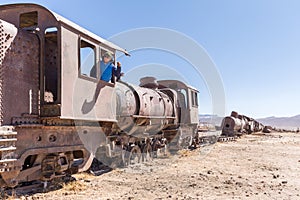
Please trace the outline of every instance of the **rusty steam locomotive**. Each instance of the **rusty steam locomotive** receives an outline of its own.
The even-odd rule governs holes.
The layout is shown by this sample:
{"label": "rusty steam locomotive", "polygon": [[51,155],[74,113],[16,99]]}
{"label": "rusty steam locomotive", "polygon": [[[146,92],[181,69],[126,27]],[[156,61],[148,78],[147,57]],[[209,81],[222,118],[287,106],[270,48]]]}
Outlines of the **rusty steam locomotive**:
{"label": "rusty steam locomotive", "polygon": [[230,116],[225,117],[222,122],[221,127],[222,127],[222,131],[221,136],[229,137],[240,136],[243,134],[250,134],[254,132],[264,131],[265,132],[270,132],[269,127],[264,125],[256,120],[247,116],[239,114],[236,111],[232,111]]}
{"label": "rusty steam locomotive", "polygon": [[[130,161],[132,155],[150,154],[162,144],[162,139],[175,146],[190,144],[197,131],[198,115],[197,90],[177,80],[163,80],[157,81],[150,77],[142,79],[140,87],[124,82],[108,83],[99,79],[101,73],[99,63],[102,56],[105,52],[109,52],[115,56],[116,51],[129,55],[126,50],[102,38],[97,36],[42,6],[34,4],[12,4],[0,6],[0,52],[0,173],[0,187],[13,187],[23,182],[38,180],[46,181],[69,174],[85,171],[89,169],[95,157],[108,160],[121,155],[123,161]],[[95,75],[90,75],[89,71],[96,66],[96,71]],[[153,141],[158,144],[153,146]]]}

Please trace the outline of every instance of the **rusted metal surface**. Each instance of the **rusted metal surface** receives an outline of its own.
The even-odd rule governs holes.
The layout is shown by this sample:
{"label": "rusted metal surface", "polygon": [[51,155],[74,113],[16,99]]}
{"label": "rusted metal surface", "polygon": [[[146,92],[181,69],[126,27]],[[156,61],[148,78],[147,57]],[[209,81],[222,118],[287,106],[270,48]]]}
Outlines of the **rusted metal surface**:
{"label": "rusted metal surface", "polygon": [[241,134],[240,129],[241,131],[242,125],[242,121],[240,119],[232,117],[231,115],[230,117],[226,117],[224,118],[222,123],[223,125],[222,130],[222,134],[224,135],[226,134],[228,136],[234,136],[236,134]]}
{"label": "rusted metal surface", "polygon": [[33,34],[29,34],[25,31],[20,30],[7,53],[2,65],[4,72],[3,83],[2,87],[3,93],[3,105],[4,103],[3,112],[4,113],[3,120],[3,124],[10,124],[12,117],[21,117],[22,113],[34,114],[38,114],[39,98],[39,45],[39,41],[37,36]]}
{"label": "rusted metal surface", "polygon": [[0,42],[1,46],[0,53],[0,65],[2,65],[6,51],[9,49],[11,44],[15,37],[17,33],[17,28],[13,25],[6,22],[2,20],[0,20]]}
{"label": "rusted metal surface", "polygon": [[155,91],[150,89],[144,88],[138,88],[136,87],[134,88],[138,95],[140,106],[139,115],[144,116],[164,116],[164,104],[163,100],[159,94]]}
{"label": "rusted metal surface", "polygon": [[2,20],[0,20],[0,125],[4,124],[3,123],[4,111],[4,106],[3,108],[4,103],[4,99],[3,96],[5,91],[3,90],[5,74],[6,70],[5,71],[5,66],[3,66],[4,59],[7,51],[10,47],[14,39],[17,34],[17,28],[13,25],[6,22]]}
{"label": "rusted metal surface", "polygon": [[243,115],[238,114],[236,111],[232,111],[231,116],[228,116],[223,119],[222,124],[222,135],[225,136],[233,137],[234,136],[239,136],[246,133],[249,134],[253,133],[251,132],[255,132],[262,131],[264,126],[265,125],[263,125],[254,119]]}
{"label": "rusted metal surface", "polygon": [[108,83],[97,78],[81,73],[81,63],[80,58],[81,40],[92,46],[95,60],[93,67],[97,67],[98,74],[100,69],[99,65],[104,49],[114,54],[118,51],[128,54],[125,50],[97,36],[41,6],[33,4],[16,4],[0,6],[0,45],[0,118],[1,122],[0,133],[0,178],[0,186],[13,187],[22,182],[37,180],[46,181],[69,174],[88,170],[95,157],[103,158],[111,165],[115,160],[130,164],[136,157],[136,161],[152,159],[155,151],[174,145],[179,148],[191,145],[193,139],[197,134],[198,115],[197,90],[183,82],[171,80],[157,81],[153,78],[145,79],[141,87],[122,82]]}
{"label": "rusted metal surface", "polygon": [[146,133],[151,135],[159,133],[162,129],[166,128],[170,124],[174,124],[174,120],[176,119],[176,113],[174,110],[175,108],[173,100],[167,95],[159,90],[136,86],[125,83],[117,83],[116,87],[117,101],[117,115],[118,125],[120,129],[125,131],[129,134]]}
{"label": "rusted metal surface", "polygon": [[271,126],[264,126],[263,130],[261,130],[265,133],[271,133],[273,129]]}

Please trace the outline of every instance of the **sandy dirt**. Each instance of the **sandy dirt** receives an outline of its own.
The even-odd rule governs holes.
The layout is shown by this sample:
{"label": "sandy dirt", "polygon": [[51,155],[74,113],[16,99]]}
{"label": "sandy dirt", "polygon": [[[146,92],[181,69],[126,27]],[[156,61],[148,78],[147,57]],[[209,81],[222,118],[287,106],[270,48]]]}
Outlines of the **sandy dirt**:
{"label": "sandy dirt", "polygon": [[20,197],[20,199],[108,199],[300,199],[300,134],[292,133],[273,133],[269,135],[258,134],[254,135],[247,135],[233,142],[219,143],[192,151],[180,151],[177,155],[168,157],[161,157],[147,163],[135,164],[127,168],[117,169],[97,177],[87,174],[78,174],[74,176],[77,180],[67,184],[61,189],[52,191],[45,193],[38,193],[33,195]]}

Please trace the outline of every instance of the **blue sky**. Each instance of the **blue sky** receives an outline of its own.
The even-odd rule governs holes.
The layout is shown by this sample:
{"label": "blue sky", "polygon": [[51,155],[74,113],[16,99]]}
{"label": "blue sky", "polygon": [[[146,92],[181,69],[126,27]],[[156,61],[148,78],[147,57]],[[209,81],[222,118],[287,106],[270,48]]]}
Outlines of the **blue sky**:
{"label": "blue sky", "polygon": [[[218,0],[170,1],[172,0],[130,1],[105,1],[53,0],[49,1],[38,0],[30,2],[41,4],[96,34],[104,38],[108,38],[116,34],[133,29],[147,27],[157,27],[171,29],[181,33],[191,38],[204,48],[215,64],[223,81],[226,98],[226,115],[233,110],[256,118],[270,116],[292,116],[300,113],[300,94],[299,90],[300,80],[300,1],[292,0],[287,1],[279,0],[230,0],[224,1]],[[131,58],[122,58],[124,72],[130,72],[132,68],[150,63],[156,63],[169,66],[177,66],[176,72],[185,74],[185,78],[189,80],[189,84],[198,88],[200,92],[200,114],[211,113],[212,107],[210,94],[204,80],[195,81],[191,78],[193,71],[188,72],[184,69],[189,68],[188,63],[180,58],[165,52],[148,49],[148,50],[133,52]],[[0,0],[1,4],[29,1],[6,1]]]}

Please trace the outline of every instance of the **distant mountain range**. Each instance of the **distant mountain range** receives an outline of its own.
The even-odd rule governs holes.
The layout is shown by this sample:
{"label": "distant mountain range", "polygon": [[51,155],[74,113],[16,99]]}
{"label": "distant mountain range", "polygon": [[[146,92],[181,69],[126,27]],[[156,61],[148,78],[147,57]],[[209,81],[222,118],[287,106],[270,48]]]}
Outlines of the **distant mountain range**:
{"label": "distant mountain range", "polygon": [[291,129],[300,128],[300,115],[295,115],[297,116],[289,117],[270,117],[258,119],[256,120],[258,121],[265,125],[269,125],[273,127],[288,129]]}
{"label": "distant mountain range", "polygon": [[[295,129],[300,128],[300,115],[295,115],[297,116],[289,117],[273,117],[275,116],[265,118],[255,119],[258,121],[265,125],[266,125],[278,128],[287,129]],[[216,115],[205,114],[203,115],[199,115],[199,118],[200,122],[210,123],[216,125],[216,126],[220,126],[223,118]]]}

